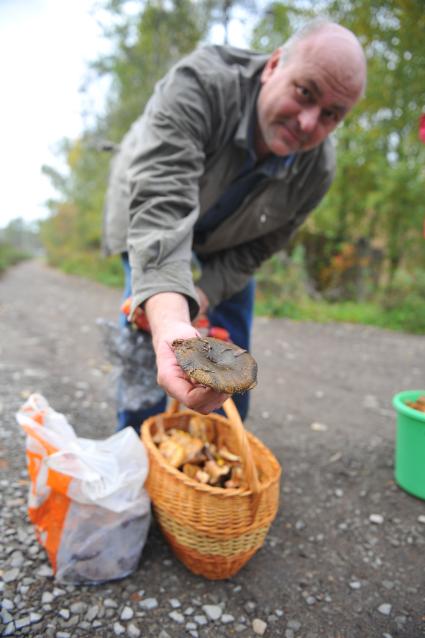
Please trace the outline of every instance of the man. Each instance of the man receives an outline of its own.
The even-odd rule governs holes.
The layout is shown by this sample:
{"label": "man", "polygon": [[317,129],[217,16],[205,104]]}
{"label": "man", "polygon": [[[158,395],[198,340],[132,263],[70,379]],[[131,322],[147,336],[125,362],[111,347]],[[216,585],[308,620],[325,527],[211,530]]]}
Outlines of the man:
{"label": "man", "polygon": [[[200,313],[208,313],[212,324],[226,327],[233,341],[248,350],[254,298],[253,274],[263,261],[282,248],[326,193],[334,176],[334,152],[328,136],[362,96],[366,81],[366,64],[363,50],[353,33],[338,24],[318,19],[304,28],[270,56],[219,46],[200,48],[177,64],[158,85],[144,112],[125,137],[112,172],[106,211],[106,244],[111,252],[128,252],[132,276],[132,311],[143,305],[150,325],[157,363],[158,381],[166,393],[203,414],[219,408],[227,396],[192,383],[178,366],[171,347],[173,340],[199,336],[191,321]],[[120,414],[121,426],[138,424],[149,414],[162,410],[164,401],[148,410]],[[195,253],[202,271],[195,287],[191,269],[191,256]],[[243,418],[247,415],[248,399],[243,394],[238,403]]]}

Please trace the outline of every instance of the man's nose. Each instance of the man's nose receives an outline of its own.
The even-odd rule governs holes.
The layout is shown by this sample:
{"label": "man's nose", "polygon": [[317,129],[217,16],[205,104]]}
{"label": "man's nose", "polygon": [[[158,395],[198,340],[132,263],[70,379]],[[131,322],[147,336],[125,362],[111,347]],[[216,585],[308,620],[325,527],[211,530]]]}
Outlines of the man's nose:
{"label": "man's nose", "polygon": [[319,105],[310,105],[301,111],[298,116],[299,124],[302,131],[306,133],[310,133],[313,131],[319,120],[320,114],[320,109]]}

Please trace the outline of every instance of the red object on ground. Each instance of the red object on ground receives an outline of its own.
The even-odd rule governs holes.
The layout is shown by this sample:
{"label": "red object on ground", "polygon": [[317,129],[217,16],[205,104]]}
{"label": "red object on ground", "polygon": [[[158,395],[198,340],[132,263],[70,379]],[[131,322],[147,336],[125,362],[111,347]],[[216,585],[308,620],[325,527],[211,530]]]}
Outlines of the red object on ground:
{"label": "red object on ground", "polygon": [[419,121],[419,138],[424,144],[425,142],[425,113],[421,115]]}

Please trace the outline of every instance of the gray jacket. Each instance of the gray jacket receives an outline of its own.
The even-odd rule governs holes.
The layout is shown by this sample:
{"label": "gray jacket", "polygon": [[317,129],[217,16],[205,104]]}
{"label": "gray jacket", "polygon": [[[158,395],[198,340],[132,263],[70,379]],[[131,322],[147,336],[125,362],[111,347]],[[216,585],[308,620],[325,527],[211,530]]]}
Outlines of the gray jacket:
{"label": "gray jacket", "polygon": [[335,168],[334,151],[330,139],[311,151],[298,154],[290,166],[280,168],[276,176],[264,179],[245,199],[235,212],[210,233],[202,245],[193,244],[193,227],[198,218],[203,215],[238,174],[247,152],[248,127],[260,85],[260,75],[268,56],[229,47],[209,46],[197,50],[177,64],[158,84],[143,114],[134,124],[123,140],[120,151],[113,161],[105,210],[104,243],[108,253],[129,251],[132,274],[133,309],[155,293],[173,291],[186,295],[193,316],[199,309],[191,269],[192,250],[201,256],[204,265],[198,285],[204,290],[212,307],[241,290],[262,262],[285,245],[294,232],[321,200],[331,184]]}

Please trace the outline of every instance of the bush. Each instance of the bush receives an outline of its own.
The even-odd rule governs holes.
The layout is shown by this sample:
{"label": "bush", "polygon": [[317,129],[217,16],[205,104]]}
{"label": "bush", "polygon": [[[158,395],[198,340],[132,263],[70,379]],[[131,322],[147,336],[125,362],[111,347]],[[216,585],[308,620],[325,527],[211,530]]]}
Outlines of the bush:
{"label": "bush", "polygon": [[4,272],[7,268],[16,264],[31,257],[30,255],[17,249],[10,244],[4,242],[0,242],[0,273]]}

